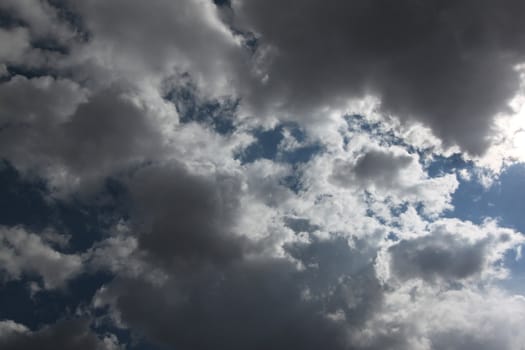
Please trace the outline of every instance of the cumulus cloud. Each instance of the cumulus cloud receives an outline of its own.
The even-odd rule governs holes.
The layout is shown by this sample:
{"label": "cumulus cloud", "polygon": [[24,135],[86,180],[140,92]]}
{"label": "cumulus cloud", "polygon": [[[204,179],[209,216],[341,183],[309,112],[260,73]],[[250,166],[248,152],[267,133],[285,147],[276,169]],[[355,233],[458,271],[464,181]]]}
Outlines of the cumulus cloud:
{"label": "cumulus cloud", "polygon": [[[350,247],[344,239],[321,242],[317,240],[311,245],[296,245],[289,248],[294,258],[305,267],[299,268],[296,263],[286,259],[266,256],[252,257],[246,256],[225,265],[202,265],[187,271],[173,266],[167,270],[168,278],[160,285],[150,283],[140,278],[122,278],[101,289],[95,299],[98,306],[109,304],[121,324],[128,327],[139,328],[151,339],[161,344],[186,348],[211,348],[217,346],[234,349],[271,346],[278,349],[293,347],[312,349],[327,345],[338,350],[348,347],[347,327],[359,327],[373,312],[380,303],[382,294],[381,287],[375,275],[369,251]],[[149,299],[148,305],[139,301]],[[334,250],[341,254],[332,255]]]}
{"label": "cumulus cloud", "polygon": [[2,63],[13,62],[17,62],[22,56],[26,50],[30,47],[28,34],[26,30],[21,28],[16,28],[10,30],[0,29],[0,37],[3,43],[0,49],[0,59]]}
{"label": "cumulus cloud", "polygon": [[[496,285],[510,274],[505,258],[524,243],[522,234],[489,219],[478,225],[452,217],[454,191],[476,169],[436,171],[438,155],[458,153],[460,159],[507,150],[491,147],[500,140],[494,121],[520,87],[516,67],[524,58],[523,4],[518,0],[486,1],[311,1],[210,0],[174,1],[61,1],[9,0],[0,4],[0,155],[25,176],[41,177],[50,201],[57,200],[56,193],[68,194],[63,207],[79,202],[116,224],[109,229],[98,227],[103,238],[81,252],[67,253],[68,237],[53,230],[37,233],[21,227],[0,227],[0,260],[3,280],[42,279],[42,293],[52,293],[83,273],[82,290],[98,290],[92,300],[80,300],[76,313],[89,312],[112,326],[127,328],[132,339],[143,338],[157,345],[183,349],[320,349],[520,349],[523,297],[510,295]],[[120,349],[116,337],[90,325],[88,319],[57,320],[37,330],[9,320],[0,322],[0,347],[8,349],[57,348]],[[263,156],[245,157],[252,146],[264,149]],[[519,122],[508,129],[521,134]],[[226,128],[216,127],[227,118]]]}
{"label": "cumulus cloud", "polygon": [[401,279],[420,278],[429,282],[453,282],[475,278],[479,280],[481,278],[505,276],[505,272],[498,264],[508,250],[517,249],[524,241],[521,234],[509,229],[500,228],[493,222],[487,222],[480,227],[470,223],[452,219],[442,219],[428,225],[427,231],[420,232],[417,237],[403,239],[388,249],[391,259],[391,269],[393,274]]}
{"label": "cumulus cloud", "polygon": [[362,137],[356,144],[348,143],[344,151],[326,157],[323,162],[332,161],[331,172],[328,176],[329,182],[340,188],[345,188],[354,192],[366,191],[371,197],[369,201],[378,203],[382,202],[391,207],[407,204],[415,205],[419,203],[423,205],[424,214],[435,216],[446,210],[451,208],[450,202],[452,193],[457,189],[458,182],[455,176],[451,174],[430,178],[423,168],[419,154],[409,154],[406,149],[396,146],[384,147],[378,146],[374,140]]}
{"label": "cumulus cloud", "polygon": [[60,17],[59,9],[50,2],[43,2],[35,0],[23,0],[21,1],[7,0],[0,5],[0,9],[10,14],[15,21],[21,22],[30,32],[33,38],[38,39],[57,40],[59,44],[64,43],[75,35],[75,30],[68,23],[61,20]]}
{"label": "cumulus cloud", "polygon": [[154,156],[162,151],[162,143],[159,127],[153,124],[148,117],[148,112],[132,100],[131,94],[118,87],[113,87],[91,94],[73,81],[66,79],[55,79],[50,77],[28,78],[16,76],[0,86],[0,100],[3,106],[0,117],[2,139],[1,143],[1,155],[21,169],[37,171],[43,174],[59,187],[74,187],[75,183],[89,182]]}
{"label": "cumulus cloud", "polygon": [[136,230],[144,233],[138,237],[139,246],[153,258],[168,264],[179,258],[190,261],[194,259],[198,261],[209,259],[213,262],[228,261],[237,257],[242,253],[244,244],[242,236],[236,236],[232,230],[239,202],[238,195],[240,188],[239,180],[232,176],[219,174],[210,178],[191,174],[179,164],[169,164],[165,166],[155,166],[139,170],[130,181],[130,189],[137,227]]}
{"label": "cumulus cloud", "polygon": [[474,289],[452,290],[437,292],[421,287],[404,288],[388,295],[385,299],[385,308],[383,313],[378,313],[377,318],[370,322],[368,328],[354,335],[357,347],[364,349],[382,349],[386,347],[394,349],[520,349],[523,339],[519,329],[523,319],[524,299],[519,296],[513,296],[494,290],[481,291]]}
{"label": "cumulus cloud", "polygon": [[75,54],[78,60],[103,59],[105,64],[100,68],[110,71],[112,76],[116,76],[131,82],[135,79],[145,83],[150,83],[177,73],[189,73],[195,82],[201,89],[201,93],[215,96],[233,92],[230,83],[234,78],[237,70],[242,71],[241,66],[246,65],[242,59],[243,52],[240,48],[240,41],[220,20],[216,6],[210,1],[201,0],[193,1],[175,1],[157,0],[146,3],[139,1],[118,1],[109,3],[105,1],[94,0],[80,3],[72,1],[67,2],[73,10],[80,15],[86,28],[92,36],[92,40],[85,46],[80,46]]}
{"label": "cumulus cloud", "polygon": [[376,150],[371,150],[363,155],[352,164],[345,164],[339,161],[335,162],[332,177],[338,183],[345,185],[353,181],[365,185],[368,183],[372,183],[381,188],[387,188],[400,181],[401,171],[409,165],[413,161],[412,157],[405,155],[398,155]]}
{"label": "cumulus cloud", "polygon": [[22,228],[16,228],[0,227],[0,237],[1,241],[0,250],[0,261],[3,263],[1,269],[4,275],[3,278],[7,280],[18,279],[25,275],[35,275],[42,278],[44,287],[50,289],[63,286],[66,281],[82,271],[82,260],[80,256],[64,254],[57,251],[39,235],[29,232]]}
{"label": "cumulus cloud", "polygon": [[89,327],[89,321],[86,319],[74,319],[72,320],[62,320],[54,324],[43,327],[36,331],[31,331],[24,326],[9,320],[4,321],[0,321],[0,344],[3,349],[10,350],[22,350],[43,349],[41,350],[62,349],[97,350],[116,350],[121,348],[112,335],[107,335],[102,339],[97,336]]}
{"label": "cumulus cloud", "polygon": [[319,112],[323,106],[341,106],[348,97],[372,94],[380,98],[383,112],[397,114],[401,119],[422,121],[447,143],[457,143],[465,150],[475,154],[483,153],[488,145],[494,116],[501,111],[520,85],[514,67],[523,60],[523,32],[519,14],[524,8],[520,1],[510,0],[496,3],[465,1],[444,3],[436,1],[416,2],[410,0],[388,4],[379,1],[323,2],[293,2],[286,5],[274,1],[240,0],[231,2],[238,25],[253,31],[259,38],[258,54],[263,57],[266,78],[263,84],[253,86],[249,97],[257,108],[274,107],[278,112],[290,115],[301,115]]}

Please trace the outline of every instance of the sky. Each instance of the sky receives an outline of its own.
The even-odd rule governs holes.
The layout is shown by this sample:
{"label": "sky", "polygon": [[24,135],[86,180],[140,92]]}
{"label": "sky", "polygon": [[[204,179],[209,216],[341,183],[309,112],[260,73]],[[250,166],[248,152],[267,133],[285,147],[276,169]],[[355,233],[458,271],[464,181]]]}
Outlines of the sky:
{"label": "sky", "polygon": [[64,349],[95,350],[321,349],[344,350],[525,350],[525,216],[525,3],[521,0],[324,0],[81,0],[4,0],[0,2],[0,346],[1,350]]}

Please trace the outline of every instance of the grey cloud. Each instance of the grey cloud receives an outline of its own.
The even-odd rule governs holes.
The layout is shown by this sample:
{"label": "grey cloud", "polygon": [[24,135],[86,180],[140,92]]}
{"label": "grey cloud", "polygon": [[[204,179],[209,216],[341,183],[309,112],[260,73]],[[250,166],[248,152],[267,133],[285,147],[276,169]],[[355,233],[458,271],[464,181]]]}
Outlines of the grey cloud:
{"label": "grey cloud", "polygon": [[283,178],[289,174],[290,170],[288,168],[284,168],[275,167],[275,162],[264,160],[259,160],[245,167],[246,181],[250,192],[260,201],[271,207],[275,207],[285,202],[290,199],[293,192],[281,184]]}
{"label": "grey cloud", "polygon": [[[240,0],[233,2],[233,24],[241,29],[251,29],[258,35],[258,50],[252,58],[226,24],[220,22],[219,12],[211,2],[192,2],[157,0],[146,3],[139,1],[92,1],[66,3],[81,18],[90,34],[88,42],[80,41],[74,45],[72,59],[60,65],[80,75],[87,74],[89,78],[134,80],[138,71],[140,77],[189,72],[202,90],[220,95],[237,92],[245,104],[253,107],[257,117],[267,114],[301,119],[327,106],[338,106],[349,98],[371,93],[381,97],[383,112],[395,114],[406,120],[421,120],[448,144],[458,143],[468,152],[478,154],[486,150],[492,131],[493,116],[505,108],[506,102],[518,88],[518,77],[513,66],[523,61],[525,32],[519,15],[525,8],[520,0],[488,1],[427,1],[423,3],[410,0],[388,4],[378,0],[371,1],[355,0],[342,3],[332,0],[321,3],[313,1],[293,1],[284,5],[276,1]],[[49,27],[53,36],[60,36],[63,28],[55,9],[41,3],[33,8],[9,1],[10,7],[30,18],[33,28]],[[11,43],[23,51],[29,43],[22,36]],[[268,76],[266,83],[256,83],[253,78],[254,71]],[[104,67],[89,68],[95,62]]]}
{"label": "grey cloud", "polygon": [[0,122],[3,130],[12,125],[25,125],[34,123],[41,128],[50,124],[55,124],[60,122],[66,120],[68,116],[74,112],[78,104],[84,100],[84,93],[78,84],[66,79],[55,79],[51,77],[45,77],[29,79],[21,76],[15,76],[8,81],[0,85],[0,100],[2,107],[0,114]]}
{"label": "grey cloud", "polygon": [[361,327],[382,302],[382,290],[374,272],[372,257],[358,249],[367,247],[351,248],[343,239],[324,242],[315,241],[312,245],[298,245],[292,248],[294,257],[305,265],[305,269],[298,269],[296,264],[287,259],[264,257],[245,257],[226,264],[202,265],[189,270],[173,267],[168,270],[168,281],[156,287],[140,279],[121,278],[108,285],[102,293],[102,298],[111,305],[125,324],[156,343],[183,349],[264,349],[270,347],[274,349],[317,349],[324,346],[333,349],[347,349],[350,345],[348,329],[352,327]]}
{"label": "grey cloud", "polygon": [[509,349],[514,349],[509,337],[505,336],[505,331],[502,329],[497,329],[493,332],[491,329],[490,336],[481,333],[479,334],[466,333],[459,331],[440,332],[431,336],[430,338],[432,345],[432,349],[439,350],[457,349],[468,350],[484,350]]}
{"label": "grey cloud", "polygon": [[136,227],[143,233],[139,236],[139,245],[152,259],[167,264],[178,261],[202,262],[200,261],[225,262],[240,258],[248,247],[246,239],[232,231],[239,207],[240,179],[230,175],[218,175],[206,176],[190,174],[180,163],[147,167],[140,170],[128,181]]}
{"label": "grey cloud", "polygon": [[391,267],[393,271],[399,278],[406,279],[418,277],[431,282],[439,280],[454,281],[467,278],[482,272],[486,265],[487,259],[488,240],[481,240],[473,243],[464,237],[458,237],[453,234],[436,234],[402,241],[389,249],[392,259]]}
{"label": "grey cloud", "polygon": [[[112,287],[117,299],[115,306],[126,323],[156,342],[183,349],[264,349],[270,347],[276,349],[287,349],[291,347],[306,349],[317,349],[325,345],[335,349],[343,349],[344,339],[342,329],[337,323],[324,319],[320,312],[318,302],[301,301],[301,286],[295,281],[297,277],[291,265],[283,261],[258,262],[254,261],[231,266],[226,270],[193,271],[192,276],[178,276],[167,285],[157,289],[140,281],[122,281]],[[148,300],[146,304],[139,301]]]}
{"label": "grey cloud", "polygon": [[265,70],[269,77],[265,84],[247,86],[247,101],[264,113],[266,107],[296,118],[318,111],[320,106],[339,105],[348,98],[371,93],[380,97],[383,111],[395,114],[405,120],[419,120],[427,125],[448,144],[458,143],[464,150],[476,154],[484,152],[488,146],[494,114],[506,108],[506,103],[519,86],[519,79],[513,67],[524,60],[525,46],[525,30],[521,15],[525,10],[525,5],[521,0],[487,1],[420,1],[406,0],[394,2],[353,0],[349,1],[292,1],[285,4],[279,1],[240,0],[232,2],[238,26],[252,30],[260,37],[258,52],[262,57],[266,51]]}
{"label": "grey cloud", "polygon": [[0,63],[16,62],[21,59],[24,53],[28,50],[30,46],[29,41],[29,36],[27,30],[20,28],[8,30],[4,29],[0,29],[0,37],[2,44],[0,47]]}
{"label": "grey cloud", "polygon": [[115,350],[119,349],[118,345],[113,340],[109,338],[105,341],[100,339],[89,327],[89,321],[85,319],[75,319],[71,320],[65,320],[59,321],[55,324],[46,326],[36,331],[20,330],[13,329],[13,331],[2,333],[0,337],[0,348],[7,350],[47,350],[64,349],[87,350]]}
{"label": "grey cloud", "polygon": [[117,88],[98,92],[85,103],[79,105],[77,111],[68,121],[61,125],[60,136],[62,136],[61,144],[55,145],[54,150],[65,164],[79,173],[87,171],[95,165],[100,169],[110,168],[116,163],[129,162],[135,159],[140,160],[153,157],[161,147],[156,128],[148,118],[146,112],[127,99],[124,92]]}
{"label": "grey cloud", "polygon": [[64,254],[56,250],[40,236],[36,234],[19,227],[11,228],[0,226],[0,276],[5,280],[19,279],[24,275],[32,277],[37,276],[42,278],[45,287],[50,289],[62,287],[70,279],[78,275],[83,269],[81,257],[73,254]]}
{"label": "grey cloud", "polygon": [[217,94],[215,90],[224,88],[231,92],[231,86],[223,86],[236,79],[237,72],[248,64],[234,36],[220,20],[217,9],[211,1],[179,1],[155,0],[146,2],[140,1],[113,1],[89,0],[84,2],[69,1],[71,8],[81,16],[87,29],[91,33],[90,51],[85,54],[101,54],[110,56],[115,70],[148,78],[157,74],[190,73],[201,89],[211,94]]}
{"label": "grey cloud", "polygon": [[[130,328],[157,343],[183,349],[286,349],[411,348],[401,337],[412,334],[395,323],[366,347],[350,337],[376,316],[381,317],[385,291],[375,273],[375,250],[356,239],[349,244],[346,238],[315,239],[312,232],[319,228],[302,219],[285,221],[291,230],[308,232],[309,242],[283,246],[285,257],[273,257],[245,232],[234,232],[242,208],[243,182],[255,189],[252,200],[275,205],[295,196],[276,185],[276,179],[219,173],[203,174],[201,170],[210,164],[181,164],[162,160],[164,133],[143,107],[130,100],[134,84],[145,84],[140,93],[152,93],[162,79],[188,72],[198,87],[219,95],[237,91],[244,105],[252,106],[256,112],[286,118],[306,118],[327,106],[338,106],[349,97],[372,93],[380,96],[383,112],[398,114],[404,120],[421,120],[448,144],[458,143],[470,153],[482,153],[488,145],[493,115],[505,107],[505,102],[519,86],[513,65],[523,60],[524,40],[521,17],[525,7],[519,0],[414,1],[386,2],[378,0],[326,1],[238,0],[223,18],[242,29],[253,28],[260,44],[253,57],[254,71],[249,74],[249,52],[219,19],[211,1],[113,1],[91,0],[66,3],[81,16],[90,35],[70,49],[71,58],[55,66],[69,71],[71,79],[46,77],[29,79],[17,75],[0,84],[0,154],[20,168],[49,166],[52,174],[63,172],[82,179],[98,178],[117,173],[129,192],[130,231],[83,256],[91,259],[92,269],[109,267],[118,276],[99,293]],[[427,281],[464,279],[482,273],[488,262],[491,240],[471,241],[448,233],[401,241],[390,249],[392,271],[401,281],[416,277]],[[102,342],[89,328],[88,321],[63,321],[36,331],[20,331],[0,338],[0,347],[7,349],[110,349],[111,342]],[[376,186],[384,189],[398,183],[402,171],[411,165],[412,157],[372,150],[352,162],[335,162],[331,179],[341,186]],[[13,246],[12,234],[5,238],[11,245],[0,250],[11,275],[36,270],[55,287],[78,271],[77,261],[58,255],[38,238],[36,247]],[[45,2],[38,2],[48,10],[18,7],[30,24],[30,29],[0,30],[1,38],[13,34],[0,49],[0,59],[9,62],[22,59],[37,28],[50,27],[46,35],[66,35]],[[480,345],[475,338],[451,336],[450,343],[438,336],[433,340],[437,348]],[[269,73],[265,83],[256,83],[253,76]],[[160,269],[166,279],[152,282]],[[122,274],[128,261],[132,268]]]}
{"label": "grey cloud", "polygon": [[379,151],[370,151],[360,158],[357,161],[355,168],[355,174],[360,179],[372,179],[379,182],[388,182],[392,178],[397,177],[399,171],[412,162],[412,158],[408,156],[399,156]]}
{"label": "grey cloud", "polygon": [[56,39],[60,41],[64,41],[72,38],[75,34],[74,28],[70,28],[67,24],[60,20],[58,11],[55,7],[51,5],[51,1],[25,0],[20,1],[14,0],[5,0],[0,4],[0,8],[8,13],[12,16],[31,32],[32,37],[40,39]]}
{"label": "grey cloud", "polygon": [[[59,75],[59,71],[64,62],[68,60],[67,56],[76,44],[82,42],[81,31],[70,22],[65,14],[66,10],[60,6],[61,0],[42,1],[38,0],[4,0],[0,5],[2,20],[0,24],[0,35],[2,43],[0,47],[0,67],[3,63],[10,72],[22,71],[29,76],[47,74]],[[70,71],[65,75],[72,75]]]}
{"label": "grey cloud", "polygon": [[311,242],[289,246],[286,248],[292,256],[306,266],[304,277],[310,292],[314,298],[319,297],[324,301],[324,312],[343,316],[347,326],[360,326],[376,312],[380,309],[383,295],[382,287],[376,277],[374,267],[376,251],[363,240],[353,239],[350,246],[347,238],[341,237],[334,237],[328,240],[320,240],[310,235]]}
{"label": "grey cloud", "polygon": [[306,232],[310,233],[316,230],[320,229],[320,227],[316,225],[312,225],[308,219],[302,218],[288,217],[284,217],[283,220],[286,226],[293,230],[296,233]]}
{"label": "grey cloud", "polygon": [[399,182],[400,171],[407,167],[413,160],[411,157],[404,155],[399,155],[379,150],[370,150],[360,157],[354,164],[343,160],[335,160],[333,168],[331,178],[337,184],[344,186],[373,184],[382,188],[387,188],[391,187]]}
{"label": "grey cloud", "polygon": [[[161,268],[167,279],[155,285],[145,278],[120,276],[101,291],[101,300],[109,303],[122,322],[136,334],[141,334],[156,343],[183,349],[227,348],[231,349],[272,347],[276,349],[295,348],[315,349],[324,346],[335,349],[358,348],[350,334],[351,330],[358,330],[381,310],[384,291],[374,272],[375,250],[362,241],[354,240],[351,247],[346,238],[320,240],[311,235],[309,243],[298,243],[284,248],[295,261],[280,258],[259,256],[257,243],[232,233],[232,228],[238,215],[241,184],[239,179],[230,175],[196,175],[179,163],[152,164],[136,171],[125,181],[130,193],[132,229],[138,236],[138,246],[134,256],[145,256],[148,262]],[[287,220],[288,225],[299,229],[306,223]],[[295,263],[300,263],[303,268],[299,269]]]}
{"label": "grey cloud", "polygon": [[161,151],[161,142],[157,127],[149,120],[146,112],[127,98],[126,89],[114,86],[90,94],[71,80],[46,77],[29,79],[17,76],[0,85],[0,100],[2,107],[0,114],[0,155],[19,167],[25,169],[49,170],[41,168],[51,167],[51,176],[64,169],[70,175],[87,179],[107,175],[126,166],[153,157]]}
{"label": "grey cloud", "polygon": [[443,281],[448,282],[455,282],[474,277],[481,278],[488,275],[501,276],[500,272],[503,267],[499,262],[503,261],[506,253],[516,248],[522,244],[523,238],[521,234],[512,230],[499,227],[493,222],[487,221],[481,226],[477,226],[469,222],[464,222],[454,219],[442,219],[431,224],[425,235],[414,238],[404,239],[389,248],[391,259],[391,271],[402,280],[418,278],[431,282]]}

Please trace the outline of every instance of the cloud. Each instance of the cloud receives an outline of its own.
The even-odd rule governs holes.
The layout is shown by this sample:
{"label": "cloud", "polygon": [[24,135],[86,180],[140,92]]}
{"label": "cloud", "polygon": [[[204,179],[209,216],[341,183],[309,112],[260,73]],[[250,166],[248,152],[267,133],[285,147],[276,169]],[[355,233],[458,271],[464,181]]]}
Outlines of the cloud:
{"label": "cloud", "polygon": [[520,349],[524,337],[519,330],[523,321],[524,299],[520,296],[511,296],[493,289],[483,291],[472,289],[437,291],[419,286],[407,286],[386,296],[383,312],[376,314],[377,318],[370,322],[367,329],[353,334],[357,348],[370,350],[387,348],[394,349],[508,349]]}
{"label": "cloud", "polygon": [[[385,147],[376,145],[375,141],[361,137],[361,141],[353,143],[348,143],[344,152],[338,152],[337,156],[333,154],[326,155],[325,162],[333,162],[331,173],[327,176],[330,183],[340,188],[345,188],[354,192],[366,191],[372,202],[386,204],[390,208],[407,204],[415,205],[419,203],[423,205],[422,209],[426,215],[435,216],[450,208],[451,196],[459,185],[455,176],[451,174],[430,178],[420,163],[420,157],[416,154],[409,154],[406,149],[398,146]],[[320,174],[317,170],[313,174]]]}
{"label": "cloud", "polygon": [[[39,293],[51,293],[82,273],[89,283],[100,273],[113,278],[95,282],[99,289],[87,311],[128,330],[132,338],[143,336],[152,343],[180,349],[262,348],[283,349],[381,349],[520,348],[523,301],[494,287],[511,272],[504,265],[508,253],[522,245],[523,235],[489,220],[479,225],[451,218],[452,198],[459,184],[455,170],[435,176],[430,169],[436,153],[459,151],[461,156],[482,155],[496,138],[493,117],[502,111],[519,86],[515,65],[523,60],[522,4],[517,0],[487,1],[402,1],[390,3],[377,0],[340,2],[235,0],[217,7],[212,0],[8,1],[0,5],[11,23],[0,29],[0,81],[0,154],[22,174],[42,178],[52,200],[59,190],[70,195],[63,205],[79,201],[116,226],[103,232],[103,238],[76,255],[64,253],[69,239],[52,231],[35,234],[21,227],[0,227],[0,259],[4,280],[38,277],[45,286]],[[120,346],[113,335],[99,336],[99,328],[90,328],[89,320],[59,320],[36,331],[9,320],[0,322],[0,347],[8,349],[54,348],[111,349]],[[110,180],[102,198],[95,196],[106,180]],[[221,117],[230,122],[221,131]],[[353,116],[359,110],[371,115]],[[521,124],[511,126],[518,133]]]}
{"label": "cloud", "polygon": [[433,132],[448,144],[459,144],[464,150],[474,154],[481,154],[489,147],[494,115],[505,109],[508,101],[518,91],[519,78],[513,67],[523,61],[524,48],[522,44],[524,35],[519,14],[525,9],[519,0],[500,1],[496,4],[489,1],[476,2],[468,0],[456,2],[427,1],[423,3],[410,0],[386,4],[381,1],[320,2],[312,1],[294,1],[286,4],[276,1],[240,0],[232,2],[235,25],[253,31],[258,39],[257,56],[261,59],[260,67],[264,82],[247,86],[246,99],[260,115],[276,113],[293,118],[300,118],[306,115],[320,115],[323,107],[335,108],[343,106],[350,97],[363,97],[370,94],[380,97],[382,112],[395,114],[403,120],[417,120],[432,128]]}
{"label": "cloud", "polygon": [[[371,150],[363,155],[355,161],[355,164],[351,165],[336,161],[334,167],[332,176],[335,181],[344,185],[348,182],[356,181],[364,185],[368,183],[372,183],[381,188],[388,188],[400,180],[401,171],[409,165],[414,159],[407,155],[397,155],[380,150]],[[355,177],[352,179],[352,174]]]}
{"label": "cloud", "polygon": [[94,93],[90,93],[71,80],[46,77],[28,79],[20,76],[16,76],[0,86],[0,99],[3,107],[0,113],[0,120],[2,140],[0,142],[2,150],[0,154],[21,169],[37,171],[44,174],[56,186],[75,188],[75,183],[90,182],[144,160],[162,152],[162,142],[159,128],[149,118],[148,111],[142,108],[133,101],[130,92],[115,86]]}
{"label": "cloud", "polygon": [[101,350],[116,350],[121,348],[112,335],[107,335],[101,340],[96,334],[91,331],[88,320],[84,319],[74,319],[72,320],[61,320],[54,324],[45,326],[36,331],[30,331],[24,326],[9,320],[5,321],[0,321],[0,345],[2,349],[11,350],[26,350],[39,349],[43,350],[60,349]]}
{"label": "cloud", "polygon": [[8,280],[21,278],[24,275],[36,275],[42,278],[43,282],[45,288],[50,289],[62,287],[68,279],[70,279],[82,271],[82,260],[80,256],[64,254],[57,251],[47,242],[40,236],[36,234],[17,227],[12,228],[0,227],[0,260],[2,263],[3,278]]}
{"label": "cloud", "polygon": [[0,48],[0,59],[3,63],[10,62],[16,62],[21,59],[26,50],[30,47],[28,34],[26,29],[20,28],[16,28],[10,30],[0,29],[0,38],[3,44]]}
{"label": "cloud", "polygon": [[272,207],[277,207],[282,205],[291,198],[292,194],[291,190],[282,185],[280,180],[291,174],[290,168],[286,165],[277,164],[272,161],[261,159],[245,166],[244,172],[250,193],[256,197],[262,202]]}
{"label": "cloud", "polygon": [[487,242],[476,242],[474,245],[457,238],[452,234],[442,236],[432,236],[401,242],[390,249],[393,268],[398,276],[402,278],[420,277],[426,280],[432,280],[436,278],[442,278],[449,280],[464,279],[481,272],[483,270],[485,262],[485,253]]}
{"label": "cloud", "polygon": [[[154,287],[138,280],[120,281],[109,288],[108,293],[115,298],[114,303],[116,309],[125,324],[140,330],[155,342],[185,349],[221,347],[233,349],[241,349],[246,347],[271,346],[278,349],[284,349],[291,345],[296,345],[309,350],[328,343],[332,348],[341,348],[341,329],[337,325],[315,313],[315,303],[302,302],[299,286],[292,282],[294,275],[290,265],[285,262],[274,261],[260,262],[254,261],[232,266],[225,270],[193,271],[192,275],[178,276],[161,287]],[[147,306],[139,300],[150,300]]]}
{"label": "cloud", "polygon": [[157,343],[184,349],[199,348],[215,348],[242,349],[247,347],[285,349],[292,347],[315,349],[325,345],[337,350],[348,347],[347,327],[360,327],[380,304],[382,291],[374,271],[369,252],[364,245],[363,253],[357,248],[350,247],[344,239],[340,239],[291,247],[293,257],[305,267],[299,269],[296,263],[284,258],[264,256],[246,256],[226,264],[203,265],[187,270],[173,266],[166,270],[168,278],[160,284],[150,283],[140,278],[121,278],[100,290],[95,299],[98,306],[109,304],[120,324],[139,330],[150,339]]}
{"label": "cloud", "polygon": [[6,0],[0,5],[0,9],[4,10],[12,16],[30,31],[32,38],[39,39],[56,40],[60,43],[64,43],[68,40],[73,38],[75,34],[75,30],[66,23],[60,19],[59,13],[59,9],[55,7],[49,2],[45,2],[34,0],[24,0],[20,1],[12,0]]}
{"label": "cloud", "polygon": [[229,82],[235,78],[236,72],[244,65],[239,41],[231,31],[220,20],[217,9],[211,1],[202,0],[192,1],[178,1],[156,0],[146,3],[139,1],[115,1],[110,3],[98,0],[91,0],[80,3],[67,1],[72,10],[80,15],[92,38],[87,45],[79,47],[75,54],[80,60],[104,59],[103,69],[108,69],[112,76],[116,76],[130,82],[158,83],[163,79],[177,73],[189,73],[204,95],[210,94],[215,96],[233,92]]}
{"label": "cloud", "polygon": [[510,229],[499,228],[494,222],[487,222],[481,226],[453,219],[443,219],[429,224],[428,232],[422,232],[416,237],[403,239],[388,249],[391,259],[391,272],[400,279],[420,278],[428,282],[457,282],[475,278],[484,280],[491,276],[495,277],[505,276],[505,272],[497,263],[503,258],[505,251],[518,248],[524,241],[522,235]]}
{"label": "cloud", "polygon": [[136,232],[143,232],[138,238],[139,247],[149,255],[152,259],[165,264],[171,264],[179,259],[190,262],[195,261],[227,262],[242,256],[246,243],[243,237],[233,232],[239,202],[240,180],[234,176],[217,174],[209,177],[189,173],[182,164],[173,163],[163,166],[153,166],[140,169],[130,180],[129,185]]}

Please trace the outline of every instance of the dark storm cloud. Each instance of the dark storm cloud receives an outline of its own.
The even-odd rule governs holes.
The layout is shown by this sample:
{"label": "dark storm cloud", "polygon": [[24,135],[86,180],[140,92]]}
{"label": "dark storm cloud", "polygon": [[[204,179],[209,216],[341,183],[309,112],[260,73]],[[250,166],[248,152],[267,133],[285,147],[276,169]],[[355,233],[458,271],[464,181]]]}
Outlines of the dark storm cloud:
{"label": "dark storm cloud", "polygon": [[306,268],[300,269],[288,259],[266,257],[237,259],[228,264],[199,266],[190,271],[174,268],[166,271],[170,276],[165,284],[155,286],[139,279],[120,279],[109,285],[103,293],[125,324],[157,343],[180,349],[291,349],[348,348],[351,342],[348,331],[352,327],[361,327],[368,318],[381,304],[382,290],[373,270],[373,255],[364,247],[351,248],[343,238],[291,247],[293,254]]}
{"label": "dark storm cloud", "polygon": [[392,258],[391,267],[395,275],[402,279],[419,278],[432,282],[440,280],[453,281],[467,278],[482,272],[486,266],[487,260],[487,252],[489,241],[483,240],[473,243],[468,241],[468,239],[459,237],[453,234],[431,235],[403,241],[390,248],[390,253]]}
{"label": "dark storm cloud", "polygon": [[87,350],[112,350],[117,348],[103,341],[90,330],[88,321],[84,319],[77,319],[73,320],[63,320],[34,332],[26,331],[21,332],[15,331],[0,335],[0,347],[4,350],[49,350],[64,349]]}
{"label": "dark storm cloud", "polygon": [[372,183],[379,187],[387,188],[396,184],[399,180],[400,171],[407,167],[414,160],[406,155],[396,155],[389,152],[378,150],[371,150],[358,158],[355,164],[341,160],[335,160],[331,177],[333,181],[343,186],[350,186],[355,183],[365,185]]}
{"label": "dark storm cloud", "polygon": [[232,232],[239,206],[240,180],[234,176],[224,175],[203,176],[191,174],[180,164],[170,164],[163,166],[152,166],[139,170],[129,182],[133,211],[138,230],[143,232],[139,237],[139,245],[154,260],[167,265],[175,261],[212,262],[226,262],[241,257],[247,247],[246,239]]}
{"label": "dark storm cloud", "polygon": [[507,101],[518,88],[518,76],[512,68],[524,59],[525,47],[524,2],[519,0],[488,1],[484,0],[439,1],[435,0],[422,1],[406,0],[393,2],[380,0],[316,1],[237,0],[232,4],[238,26],[253,30],[259,37],[258,53],[263,63],[262,69],[269,75],[265,84],[251,86],[251,95],[247,99],[261,112],[269,106],[296,118],[314,112],[323,106],[337,105],[346,98],[371,93],[380,97],[383,112],[393,113],[406,120],[413,119],[422,121],[448,144],[458,143],[464,150],[478,155],[487,148],[494,114],[505,109]]}

